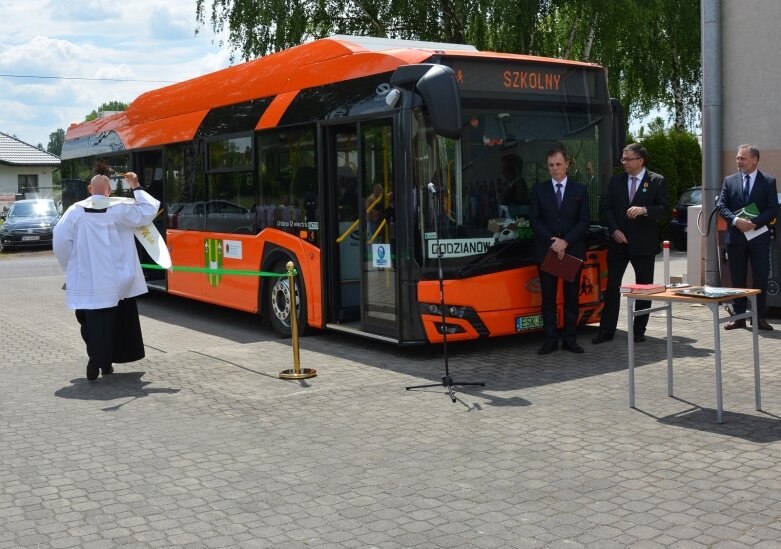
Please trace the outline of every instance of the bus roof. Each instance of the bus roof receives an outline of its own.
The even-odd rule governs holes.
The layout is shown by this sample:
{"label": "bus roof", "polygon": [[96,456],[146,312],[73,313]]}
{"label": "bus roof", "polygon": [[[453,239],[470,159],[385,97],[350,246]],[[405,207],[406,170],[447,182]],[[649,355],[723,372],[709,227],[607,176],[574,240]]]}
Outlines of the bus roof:
{"label": "bus roof", "polygon": [[[596,68],[593,64],[513,54],[477,51],[473,46],[456,44],[337,35],[332,37],[314,41],[182,82],[144,93],[131,103],[126,111],[80,124],[71,124],[66,133],[66,141],[113,131],[119,136],[126,150],[191,140],[206,115],[212,109],[268,97],[274,98],[257,124],[257,129],[274,127],[300,90],[385,72],[390,72],[402,65],[420,63],[436,55],[467,57],[490,57],[496,59],[536,61]],[[75,157],[64,147],[62,159]]]}

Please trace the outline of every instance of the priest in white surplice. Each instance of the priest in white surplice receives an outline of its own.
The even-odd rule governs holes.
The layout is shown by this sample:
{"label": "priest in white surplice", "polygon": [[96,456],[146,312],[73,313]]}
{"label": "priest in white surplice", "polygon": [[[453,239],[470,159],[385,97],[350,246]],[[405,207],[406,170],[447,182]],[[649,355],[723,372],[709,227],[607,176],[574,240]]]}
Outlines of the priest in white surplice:
{"label": "priest in white surplice", "polygon": [[132,362],[145,356],[135,296],[148,292],[136,249],[133,229],[151,224],[161,203],[140,188],[137,174],[127,171],[125,177],[136,199],[108,198],[111,191],[110,180],[106,175],[95,175],[91,180],[89,188],[91,197],[71,205],[54,228],[53,250],[66,275],[66,303],[68,308],[75,310],[89,358],[86,371],[87,379],[94,382],[101,371],[105,375],[113,372],[112,363]]}

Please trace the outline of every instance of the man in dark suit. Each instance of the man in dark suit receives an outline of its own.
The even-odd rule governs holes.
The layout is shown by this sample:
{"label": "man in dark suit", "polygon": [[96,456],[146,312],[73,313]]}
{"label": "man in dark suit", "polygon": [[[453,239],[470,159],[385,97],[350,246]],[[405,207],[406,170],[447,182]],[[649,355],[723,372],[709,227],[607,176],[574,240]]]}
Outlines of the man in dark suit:
{"label": "man in dark suit", "polygon": [[[766,230],[752,238],[746,238],[756,230],[762,231],[778,213],[778,198],[775,178],[764,174],[757,169],[760,153],[756,145],[739,145],[736,161],[739,172],[725,178],[717,204],[718,213],[728,224],[726,242],[732,287],[747,288],[747,267],[750,261],[752,272],[752,287],[762,291],[757,297],[758,328],[765,330],[773,329],[764,317],[769,273],[769,260],[770,232]],[[757,207],[759,215],[746,217],[735,215],[739,210],[752,203]],[[734,301],[734,314],[744,314],[747,308],[747,298],[741,298]],[[746,319],[739,319],[726,324],[725,329],[729,330],[746,327]]]}
{"label": "man in dark suit", "polygon": [[[548,250],[552,249],[560,258],[567,253],[583,260],[585,253],[585,236],[590,220],[586,186],[567,179],[568,162],[565,150],[558,148],[549,151],[546,157],[551,178],[538,183],[532,188],[529,216],[530,226],[533,232],[533,257],[538,266],[542,263]],[[538,354],[547,354],[558,349],[557,309],[556,300],[559,277],[540,270],[539,274],[542,299],[542,313],[545,341]],[[561,336],[563,349],[576,353],[583,353],[583,348],[576,342],[576,330],[579,308],[579,273],[572,282],[563,281],[564,299],[564,326]]]}
{"label": "man in dark suit", "polygon": [[[627,267],[631,262],[635,275],[635,282],[641,284],[653,284],[655,257],[661,250],[657,220],[663,216],[669,215],[667,190],[664,177],[646,169],[647,150],[638,143],[633,143],[624,148],[621,161],[626,173],[612,176],[601,205],[603,220],[611,236],[608,246],[607,262],[608,276],[603,308],[598,335],[591,340],[594,345],[613,340],[616,329],[620,307],[620,287]],[[644,341],[648,318],[647,314],[634,317],[633,335],[635,343]],[[635,311],[650,308],[651,302],[647,300],[636,300]]]}

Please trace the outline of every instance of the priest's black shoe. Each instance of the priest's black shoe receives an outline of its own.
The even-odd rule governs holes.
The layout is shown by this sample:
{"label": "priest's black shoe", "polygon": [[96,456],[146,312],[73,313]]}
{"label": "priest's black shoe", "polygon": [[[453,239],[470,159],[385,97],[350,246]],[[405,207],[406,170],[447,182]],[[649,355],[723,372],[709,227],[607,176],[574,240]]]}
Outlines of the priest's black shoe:
{"label": "priest's black shoe", "polygon": [[[732,330],[740,328],[746,328],[746,320],[744,319],[738,319],[740,320],[735,320],[727,323],[724,328],[726,330]],[[760,325],[758,322],[758,327],[760,327]]]}
{"label": "priest's black shoe", "polygon": [[105,368],[102,368],[102,375],[104,376],[109,375],[114,373],[114,368],[113,366],[109,366]]}
{"label": "priest's black shoe", "polygon": [[600,344],[606,342],[612,341],[614,336],[612,335],[602,334],[600,333],[591,340],[592,344]]}
{"label": "priest's black shoe", "polygon": [[93,381],[97,380],[99,373],[99,367],[89,360],[86,370],[86,376],[89,381]]}
{"label": "priest's black shoe", "polygon": [[543,346],[538,349],[537,353],[541,355],[548,354],[557,350],[559,346],[554,342],[545,342]]}
{"label": "priest's black shoe", "polygon": [[574,342],[566,342],[561,345],[563,349],[573,353],[579,354],[584,352],[584,349],[578,343]]}
{"label": "priest's black shoe", "polygon": [[644,342],[646,338],[645,338],[644,334],[634,334],[633,339],[635,343]]}

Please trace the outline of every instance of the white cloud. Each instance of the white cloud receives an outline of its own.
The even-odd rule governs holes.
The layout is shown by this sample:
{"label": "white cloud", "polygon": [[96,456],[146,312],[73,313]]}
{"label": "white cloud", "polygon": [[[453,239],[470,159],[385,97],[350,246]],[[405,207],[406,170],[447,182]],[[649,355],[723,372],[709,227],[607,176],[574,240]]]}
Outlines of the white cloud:
{"label": "white cloud", "polygon": [[102,21],[110,19],[115,19],[119,16],[120,11],[115,2],[107,0],[82,0],[78,1],[68,0],[51,0],[45,8],[49,11],[50,15],[57,19],[65,20],[75,22],[89,22]]}
{"label": "white cloud", "polygon": [[203,58],[198,61],[199,65],[203,68],[203,74],[220,70],[230,65],[230,52],[226,49],[222,49],[214,53],[208,53]]}
{"label": "white cloud", "polygon": [[[195,4],[194,0],[137,0],[121,3],[111,0],[40,0],[12,1],[0,0],[0,21],[13,21],[14,32],[0,33],[0,73],[10,75],[56,76],[60,79],[35,79],[0,76],[0,131],[18,136],[29,143],[47,143],[49,134],[58,128],[67,129],[70,123],[82,121],[84,116],[103,103],[114,100],[130,102],[144,92],[226,67],[229,63],[229,53],[213,43],[211,29],[204,29],[195,37]],[[130,80],[121,83],[107,79]]]}
{"label": "white cloud", "polygon": [[168,8],[158,6],[153,9],[149,17],[149,27],[151,39],[169,41],[190,39],[194,37],[195,23],[186,17],[171,12]]}
{"label": "white cloud", "polygon": [[54,39],[43,36],[37,36],[28,42],[10,47],[0,52],[0,68],[12,70],[28,69],[27,74],[34,74],[41,69],[45,69],[45,74],[50,75],[53,68],[61,68],[62,63],[68,63],[71,59],[82,57],[83,49],[66,40]]}

